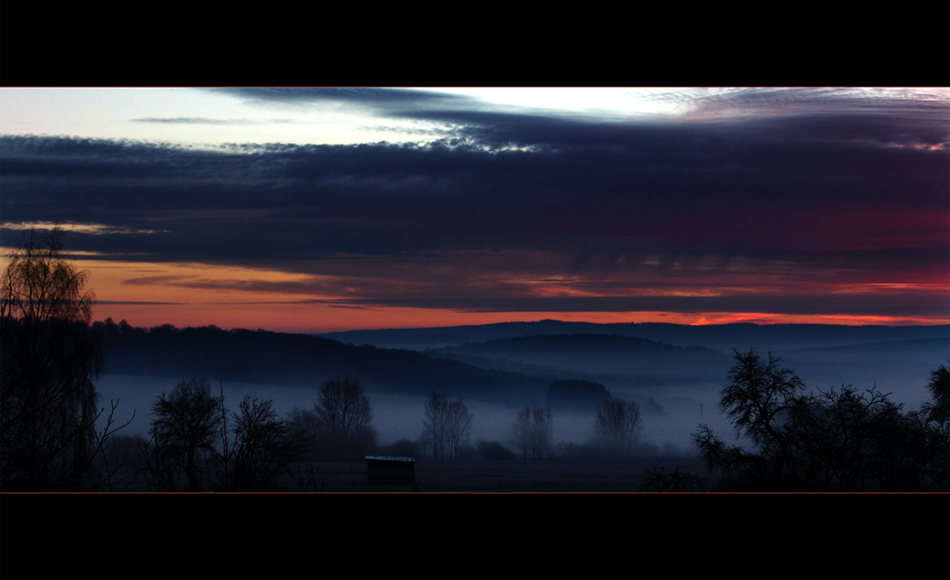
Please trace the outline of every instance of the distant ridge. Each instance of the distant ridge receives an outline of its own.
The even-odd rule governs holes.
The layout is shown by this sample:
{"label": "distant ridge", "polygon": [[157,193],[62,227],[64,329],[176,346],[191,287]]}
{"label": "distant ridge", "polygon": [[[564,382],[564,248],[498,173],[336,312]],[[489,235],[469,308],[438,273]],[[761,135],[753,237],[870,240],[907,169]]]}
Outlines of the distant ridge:
{"label": "distant ridge", "polygon": [[722,351],[696,346],[677,346],[645,338],[624,336],[613,334],[551,334],[524,336],[502,339],[497,339],[438,349],[439,352],[448,353],[460,351],[484,355],[500,355],[513,352],[543,354],[547,355],[563,353],[573,355],[592,355],[601,356],[607,354],[629,355],[633,354],[646,355],[678,355],[690,350],[692,354],[711,354],[720,355]]}
{"label": "distant ridge", "polygon": [[[919,404],[931,371],[947,361],[950,350],[950,326],[885,327],[855,327],[824,325],[763,325],[743,324],[696,327],[666,324],[598,324],[549,321],[431,329],[364,331],[331,335],[348,338],[349,344],[328,337],[210,327],[177,329],[169,324],[147,330],[110,322],[93,325],[103,338],[106,374],[166,377],[177,380],[203,375],[215,380],[316,388],[323,380],[348,376],[360,379],[369,390],[425,396],[435,390],[470,399],[521,405],[543,399],[552,380],[587,380],[605,384],[610,389],[650,389],[663,386],[688,387],[721,383],[732,361],[730,347],[776,351],[810,385],[823,388],[848,383],[898,390],[909,404]],[[408,338],[422,347],[412,351],[388,346]],[[450,346],[425,350],[434,341],[451,341]]]}
{"label": "distant ridge", "polygon": [[728,351],[733,347],[745,349],[753,346],[762,350],[782,350],[922,339],[950,338],[950,325],[914,326],[859,326],[808,324],[785,324],[763,325],[747,323],[695,326],[661,323],[595,323],[543,320],[535,322],[516,322],[432,328],[364,330],[323,334],[317,335],[354,344],[372,344],[379,347],[416,349],[437,348],[491,340],[542,335],[603,334],[653,340],[679,346],[699,346]]}
{"label": "distant ridge", "polygon": [[603,334],[551,334],[498,339],[422,351],[487,368],[494,368],[533,374],[528,366],[534,366],[545,376],[574,373],[590,379],[599,379],[614,383],[619,380],[628,385],[646,386],[674,382],[682,384],[718,376],[730,363],[730,356],[720,350],[694,346],[677,346],[643,338]]}
{"label": "distant ridge", "polygon": [[198,376],[233,381],[318,387],[323,380],[348,376],[361,380],[369,388],[405,394],[427,395],[434,390],[446,391],[455,396],[507,401],[531,400],[543,395],[550,382],[516,373],[483,369],[452,360],[432,358],[416,351],[349,345],[330,339],[305,335],[245,330],[223,330],[214,326],[178,329],[170,325],[146,329],[114,324],[110,322],[93,325],[103,340],[106,373],[171,377],[176,380]]}

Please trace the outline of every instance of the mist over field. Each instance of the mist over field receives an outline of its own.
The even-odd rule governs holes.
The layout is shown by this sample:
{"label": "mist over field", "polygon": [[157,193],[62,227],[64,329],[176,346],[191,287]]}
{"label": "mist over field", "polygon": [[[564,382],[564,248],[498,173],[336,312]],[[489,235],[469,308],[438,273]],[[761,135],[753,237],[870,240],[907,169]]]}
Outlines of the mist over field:
{"label": "mist over field", "polygon": [[[707,346],[733,340],[741,330],[741,349],[774,343],[791,348],[774,351],[813,390],[852,384],[861,390],[875,386],[909,409],[918,408],[929,396],[924,388],[930,373],[950,354],[950,327],[906,327],[857,329],[828,326],[807,330],[798,325],[763,327],[740,325],[662,328],[667,338],[674,337],[679,344],[619,335],[617,325],[584,325],[585,333],[512,336],[474,342],[470,339],[499,334],[493,325],[458,329],[417,329],[404,332],[412,335],[418,351],[371,347],[370,340],[391,346],[395,332],[355,333],[362,346],[295,335],[252,333],[253,351],[229,353],[222,363],[222,345],[241,333],[204,328],[202,347],[189,342],[194,361],[185,364],[171,356],[176,340],[188,342],[188,328],[165,337],[163,344],[125,341],[120,333],[107,336],[105,372],[97,383],[102,404],[118,399],[117,421],[125,422],[135,410],[135,418],[123,433],[148,436],[151,409],[156,397],[195,375],[208,377],[215,395],[223,388],[226,406],[233,409],[245,395],[273,400],[276,413],[286,417],[293,408],[310,409],[318,399],[321,382],[346,376],[360,380],[373,404],[373,425],[378,433],[380,446],[421,436],[425,399],[437,389],[463,399],[474,415],[470,442],[499,441],[512,449],[511,428],[518,411],[526,405],[548,405],[546,388],[553,380],[578,379],[601,383],[613,396],[637,402],[642,412],[641,455],[696,456],[693,437],[701,422],[731,438],[731,426],[719,411],[718,400],[733,353]],[[594,406],[587,410],[554,408],[553,443],[585,444],[593,437]],[[279,357],[282,371],[265,380],[222,374],[228,360],[244,359],[246,368],[253,368],[255,357]],[[409,376],[386,376],[384,361],[414,356]],[[350,365],[330,368],[318,350],[332,348],[338,362],[352,353],[361,353]],[[508,331],[564,330],[552,322],[510,327]],[[142,350],[155,348],[151,354],[161,365],[149,363]],[[272,343],[285,350],[273,355],[264,345]],[[494,388],[493,380],[504,380],[504,389]],[[475,377],[471,382],[457,378],[468,373]],[[444,366],[446,360],[459,366]],[[454,335],[453,345],[445,339]]]}
{"label": "mist over field", "polygon": [[[644,412],[642,442],[649,453],[695,454],[691,435],[701,420],[722,431],[728,426],[716,409],[719,386],[711,383],[681,388],[659,389],[650,396],[665,410],[661,414]],[[115,420],[121,423],[134,419],[121,434],[148,436],[152,404],[161,393],[171,391],[178,381],[170,378],[104,374],[97,384],[103,406],[111,400],[119,400]],[[373,426],[379,431],[379,444],[386,445],[401,439],[416,439],[422,431],[423,411],[427,396],[399,395],[367,389],[374,411]],[[224,383],[223,391],[227,408],[232,408],[246,395],[263,399],[273,398],[275,411],[286,416],[293,407],[312,408],[318,397],[318,384],[313,388],[247,383]],[[510,447],[510,433],[518,408],[495,403],[465,399],[475,418],[471,435],[472,444],[481,440],[498,440]],[[561,411],[554,414],[554,442],[586,443],[593,436],[593,407],[589,412]],[[618,389],[610,392],[620,397],[646,400],[643,394],[626,392]],[[214,395],[219,395],[215,384]]]}

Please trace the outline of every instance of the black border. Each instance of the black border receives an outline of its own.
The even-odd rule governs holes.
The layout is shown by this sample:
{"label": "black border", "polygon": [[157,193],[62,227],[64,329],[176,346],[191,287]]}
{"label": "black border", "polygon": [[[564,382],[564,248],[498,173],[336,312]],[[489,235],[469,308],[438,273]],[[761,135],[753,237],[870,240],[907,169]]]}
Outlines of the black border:
{"label": "black border", "polygon": [[104,578],[217,577],[237,578],[390,577],[449,578],[490,577],[565,578],[945,578],[950,576],[950,494],[267,494],[9,494],[1,494],[3,556],[0,573],[5,578],[99,577]]}
{"label": "black border", "polygon": [[3,3],[0,25],[0,86],[732,86],[950,86],[950,2],[858,3],[584,3],[524,4],[519,10],[500,5],[462,4],[451,8],[430,4],[333,3],[307,6],[294,3],[218,3],[199,5],[179,3]]}
{"label": "black border", "polygon": [[[487,494],[417,495],[312,494],[308,495],[0,494],[1,577],[316,577],[633,577],[688,578],[731,577],[950,578],[950,494],[742,495]],[[734,86],[950,86],[950,3],[734,4],[536,5],[529,11],[467,5],[449,9],[436,5],[338,5],[313,11],[296,5],[219,4],[210,12],[188,4],[62,4],[3,2],[0,24],[0,85],[7,86]],[[183,568],[198,553],[199,568]]]}

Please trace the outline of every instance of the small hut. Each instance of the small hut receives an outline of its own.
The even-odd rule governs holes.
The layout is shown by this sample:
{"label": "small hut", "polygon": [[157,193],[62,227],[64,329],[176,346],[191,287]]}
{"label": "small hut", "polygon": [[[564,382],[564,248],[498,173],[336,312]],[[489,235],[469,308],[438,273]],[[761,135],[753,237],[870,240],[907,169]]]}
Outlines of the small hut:
{"label": "small hut", "polygon": [[415,459],[410,457],[376,456],[366,456],[368,480],[368,484],[415,484],[414,466]]}

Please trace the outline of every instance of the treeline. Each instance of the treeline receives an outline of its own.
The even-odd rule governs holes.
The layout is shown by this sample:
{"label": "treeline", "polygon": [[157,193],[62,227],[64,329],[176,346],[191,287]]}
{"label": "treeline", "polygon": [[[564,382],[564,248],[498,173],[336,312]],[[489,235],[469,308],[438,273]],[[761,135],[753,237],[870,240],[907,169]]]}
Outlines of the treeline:
{"label": "treeline", "polygon": [[473,416],[462,399],[450,400],[445,393],[432,393],[426,405],[421,434],[414,440],[406,440],[387,447],[378,446],[378,433],[372,425],[374,414],[371,402],[358,380],[349,379],[324,381],[313,406],[307,409],[295,408],[283,419],[273,411],[273,401],[245,396],[235,411],[228,409],[221,386],[219,395],[215,396],[211,385],[204,377],[181,381],[169,392],[162,393],[153,404],[149,437],[116,437],[107,449],[101,468],[110,471],[106,479],[109,489],[135,489],[143,486],[152,491],[272,491],[287,490],[316,491],[320,462],[362,462],[364,457],[378,453],[416,457],[429,456],[436,461],[466,459]]}
{"label": "treeline", "polygon": [[122,477],[110,478],[110,485],[121,487],[144,485],[151,491],[263,491],[315,489],[315,467],[308,460],[353,460],[376,447],[376,432],[371,426],[372,408],[368,398],[357,382],[348,379],[324,381],[312,410],[294,409],[288,418],[280,418],[273,409],[273,401],[245,396],[234,411],[227,408],[223,393],[215,397],[209,382],[201,377],[179,382],[172,391],[160,394],[153,405],[149,439],[139,438],[135,446],[119,459],[133,465]]}
{"label": "treeline", "polygon": [[950,491],[950,369],[943,364],[933,371],[927,387],[932,399],[919,409],[907,411],[876,388],[860,391],[849,385],[811,392],[797,375],[770,352],[764,356],[752,349],[745,351],[734,350],[735,363],[727,372],[728,383],[722,388],[719,406],[746,445],[729,444],[703,423],[693,438],[708,468],[708,477],[700,477],[680,469],[655,469],[646,475],[644,489],[658,491],[858,491],[921,492]]}
{"label": "treeline", "polygon": [[950,325],[914,326],[854,326],[819,324],[764,324],[742,323],[699,325],[700,326],[664,323],[592,323],[546,320],[534,322],[512,322],[470,326],[404,329],[364,330],[324,334],[323,336],[349,342],[416,348],[440,348],[446,345],[476,344],[528,336],[597,334],[644,339],[675,345],[695,345],[728,351],[732,345],[768,345],[772,348],[784,350],[924,339],[946,339],[950,334]]}

